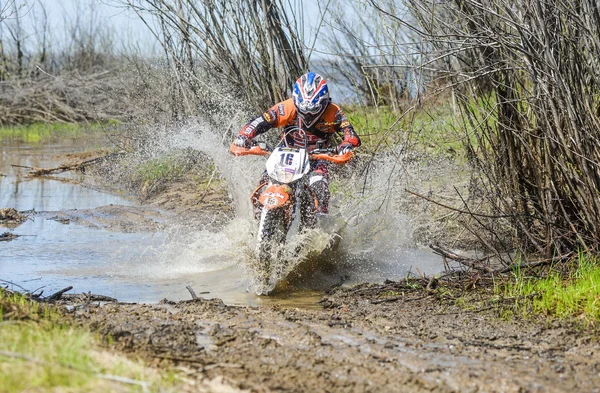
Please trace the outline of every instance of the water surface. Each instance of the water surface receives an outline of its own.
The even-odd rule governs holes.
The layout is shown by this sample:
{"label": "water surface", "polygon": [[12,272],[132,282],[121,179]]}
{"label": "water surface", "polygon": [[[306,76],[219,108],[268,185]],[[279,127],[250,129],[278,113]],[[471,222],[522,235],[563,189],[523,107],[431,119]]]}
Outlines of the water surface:
{"label": "water surface", "polygon": [[297,307],[313,307],[327,287],[340,283],[380,282],[386,279],[399,280],[416,267],[425,274],[437,272],[440,268],[439,258],[428,251],[403,246],[385,239],[380,245],[342,249],[336,255],[333,265],[324,271],[309,271],[295,280],[294,289],[269,297],[258,297],[248,290],[250,282],[240,254],[253,247],[252,222],[235,220],[221,230],[208,229],[192,233],[186,228],[172,228],[166,231],[123,233],[53,220],[51,211],[93,209],[109,205],[137,206],[135,200],[100,190],[82,174],[72,171],[49,177],[31,179],[20,175],[25,170],[14,168],[10,164],[38,167],[53,167],[60,164],[60,155],[101,146],[102,142],[69,140],[58,143],[32,145],[6,141],[1,145],[0,178],[0,208],[13,207],[19,210],[32,210],[38,213],[17,228],[6,230],[22,236],[10,242],[0,242],[0,279],[13,282],[30,290],[41,288],[48,294],[71,285],[76,293],[89,292],[114,297],[122,301],[141,302],[156,302],[162,299],[178,300],[191,298],[185,286],[192,286],[199,296],[220,298],[228,304],[241,305],[279,304]]}

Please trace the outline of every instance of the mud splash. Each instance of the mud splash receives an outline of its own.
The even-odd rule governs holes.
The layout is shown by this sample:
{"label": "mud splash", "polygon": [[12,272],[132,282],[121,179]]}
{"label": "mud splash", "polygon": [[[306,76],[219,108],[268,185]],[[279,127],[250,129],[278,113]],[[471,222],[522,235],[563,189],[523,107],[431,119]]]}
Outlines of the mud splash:
{"label": "mud splash", "polygon": [[[407,274],[413,266],[426,273],[434,273],[440,270],[439,259],[428,252],[417,248],[413,240],[410,219],[396,208],[394,196],[404,184],[398,161],[385,157],[370,163],[372,170],[362,177],[359,170],[333,171],[334,189],[331,205],[332,214],[322,223],[321,229],[298,235],[293,226],[271,269],[271,276],[266,287],[256,278],[259,273],[256,248],[257,228],[249,198],[264,167],[265,160],[261,157],[231,157],[228,147],[231,136],[228,132],[221,132],[200,121],[191,121],[182,126],[170,129],[161,129],[152,140],[155,147],[162,155],[174,150],[192,149],[204,153],[215,163],[226,182],[236,210],[236,219],[230,222],[217,239],[203,231],[188,234],[182,243],[179,235],[167,236],[172,240],[161,245],[163,255],[159,259],[210,265],[217,258],[223,266],[237,265],[243,267],[249,279],[249,290],[258,293],[270,293],[280,281],[302,265],[311,266],[317,270],[333,266],[327,285],[371,279],[380,281],[386,278],[396,278]],[[309,275],[311,268],[303,273],[294,275],[291,285],[302,281],[302,276]],[[235,124],[224,125],[223,130],[232,129]],[[334,172],[345,172],[345,176],[336,176]],[[218,242],[218,248],[213,247],[214,242]],[[202,255],[208,251],[207,258]]]}
{"label": "mud splash", "polygon": [[[228,304],[259,304],[272,301],[256,297],[253,293],[271,291],[276,283],[287,277],[273,301],[297,299],[303,306],[319,299],[315,293],[337,285],[400,278],[417,269],[426,274],[438,272],[441,266],[437,256],[416,247],[411,239],[410,220],[398,212],[390,195],[390,179],[402,186],[393,165],[387,166],[382,162],[365,178],[356,177],[359,171],[334,178],[331,214],[322,224],[322,228],[301,236],[292,232],[284,248],[286,252],[272,269],[271,287],[257,290],[253,267],[256,262],[257,223],[253,219],[249,196],[264,168],[264,159],[260,157],[235,158],[229,154],[227,144],[231,137],[225,130],[221,133],[199,121],[191,121],[179,127],[154,129],[148,133],[147,144],[132,160],[144,161],[191,149],[210,158],[226,183],[237,217],[225,221],[214,209],[201,216],[190,216],[184,211],[165,211],[155,206],[140,206],[130,200],[97,190],[89,176],[67,173],[57,177],[24,181],[7,168],[12,163],[44,167],[55,165],[54,156],[81,149],[80,145],[30,147],[3,145],[5,172],[12,175],[1,180],[15,191],[1,194],[3,203],[23,209],[35,208],[39,213],[13,232],[21,238],[13,240],[0,258],[4,278],[18,282],[39,277],[38,286],[48,286],[49,291],[73,284],[76,291],[93,291],[126,301],[158,301],[164,297],[175,300],[190,298],[185,286],[191,286],[197,291],[221,298]],[[302,245],[300,254],[296,255],[295,248]],[[226,125],[223,130],[231,129],[233,125]]]}

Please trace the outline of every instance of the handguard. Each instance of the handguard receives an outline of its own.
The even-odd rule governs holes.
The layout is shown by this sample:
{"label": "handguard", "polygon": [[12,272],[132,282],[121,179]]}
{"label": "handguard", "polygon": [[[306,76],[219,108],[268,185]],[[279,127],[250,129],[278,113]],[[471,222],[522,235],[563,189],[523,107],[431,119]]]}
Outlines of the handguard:
{"label": "handguard", "polygon": [[342,155],[331,155],[322,153],[318,154],[313,154],[308,157],[312,160],[325,160],[337,164],[341,165],[345,164],[354,156],[354,152],[350,151]]}
{"label": "handguard", "polygon": [[236,156],[242,156],[251,155],[266,156],[270,155],[270,152],[264,150],[259,146],[257,145],[250,148],[246,148],[237,146],[233,143],[231,144],[230,151],[231,153]]}

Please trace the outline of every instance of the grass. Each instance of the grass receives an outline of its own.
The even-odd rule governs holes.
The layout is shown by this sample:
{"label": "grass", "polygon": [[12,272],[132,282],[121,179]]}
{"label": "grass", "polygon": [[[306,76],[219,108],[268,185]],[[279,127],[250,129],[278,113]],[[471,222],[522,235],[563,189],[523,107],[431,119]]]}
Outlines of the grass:
{"label": "grass", "polygon": [[120,124],[117,120],[112,120],[106,123],[92,123],[88,124],[68,123],[34,123],[29,125],[17,126],[4,126],[0,127],[0,142],[8,141],[34,144],[39,143],[44,143],[67,137],[71,138],[79,136],[84,133],[97,131],[107,127],[113,127]]}
{"label": "grass", "polygon": [[541,278],[528,276],[518,269],[514,271],[513,277],[508,283],[496,285],[496,292],[507,298],[515,298],[515,308],[526,316],[531,312],[561,319],[574,317],[582,320],[586,323],[595,323],[600,321],[600,258],[584,254],[580,254],[575,262],[577,266],[568,273],[564,273],[556,269],[551,269],[546,277]]}
{"label": "grass", "polygon": [[404,115],[397,113],[386,107],[367,107],[359,106],[349,107],[345,109],[349,120],[361,137],[364,151],[376,151],[384,146],[394,146],[401,144],[435,153],[459,152],[463,150],[461,139],[465,135],[460,131],[462,126],[455,115],[452,101],[447,98],[426,102],[423,106],[409,110]]}
{"label": "grass", "polygon": [[376,107],[354,106],[345,109],[346,115],[356,131],[360,135],[363,147],[368,149],[376,147],[382,139],[389,136],[387,132],[394,124],[398,116],[386,107],[374,108]]}
{"label": "grass", "polygon": [[[90,332],[62,324],[60,312],[53,308],[30,301],[23,296],[6,292],[0,289],[0,392],[5,393],[28,391],[44,392],[57,391],[82,392],[97,391],[140,391],[148,389],[155,391],[172,388],[174,384],[174,375],[167,372],[160,373],[146,367],[142,364],[108,352],[100,348],[97,338]],[[116,382],[114,376],[128,379],[130,383]]]}
{"label": "grass", "polygon": [[195,161],[180,153],[170,154],[135,163],[132,167],[132,172],[128,175],[130,183],[137,192],[139,197],[144,200],[161,191],[170,183],[180,178],[194,167],[194,162]]}
{"label": "grass", "polygon": [[178,157],[169,155],[142,162],[137,168],[133,176],[135,182],[144,184],[145,183],[154,183],[170,179],[176,178],[184,174],[187,169],[188,169],[186,163]]}

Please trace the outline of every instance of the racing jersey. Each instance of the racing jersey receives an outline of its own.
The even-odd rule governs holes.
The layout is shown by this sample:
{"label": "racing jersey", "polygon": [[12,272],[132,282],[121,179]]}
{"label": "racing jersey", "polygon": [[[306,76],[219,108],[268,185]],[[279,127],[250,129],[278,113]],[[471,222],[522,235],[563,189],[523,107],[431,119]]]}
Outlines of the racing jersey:
{"label": "racing jersey", "polygon": [[337,133],[343,133],[342,142],[340,146],[346,146],[350,145],[354,148],[360,146],[361,142],[359,137],[354,130],[352,126],[339,106],[333,103],[330,103],[321,117],[313,126],[306,130],[306,141],[308,146],[305,146],[305,138],[302,132],[297,128],[299,119],[296,108],[291,98],[273,106],[260,116],[250,122],[243,127],[239,134],[251,139],[273,128],[279,127],[283,127],[286,137],[286,141],[289,146],[303,147],[307,147],[309,151],[317,147],[318,142],[324,148],[330,147],[333,136]]}

